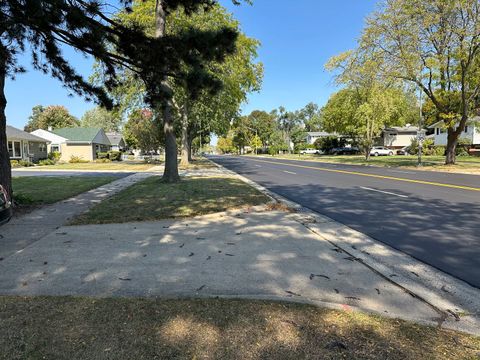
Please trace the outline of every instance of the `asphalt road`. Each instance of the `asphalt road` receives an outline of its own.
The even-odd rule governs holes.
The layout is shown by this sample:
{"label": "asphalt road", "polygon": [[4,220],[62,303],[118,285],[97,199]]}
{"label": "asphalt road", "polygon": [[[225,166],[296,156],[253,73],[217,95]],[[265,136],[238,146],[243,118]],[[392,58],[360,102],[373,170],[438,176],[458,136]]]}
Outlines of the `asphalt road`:
{"label": "asphalt road", "polygon": [[349,226],[466,282],[480,289],[480,176],[337,164],[266,158],[223,156],[215,156],[210,159],[262,185],[270,190],[317,212]]}

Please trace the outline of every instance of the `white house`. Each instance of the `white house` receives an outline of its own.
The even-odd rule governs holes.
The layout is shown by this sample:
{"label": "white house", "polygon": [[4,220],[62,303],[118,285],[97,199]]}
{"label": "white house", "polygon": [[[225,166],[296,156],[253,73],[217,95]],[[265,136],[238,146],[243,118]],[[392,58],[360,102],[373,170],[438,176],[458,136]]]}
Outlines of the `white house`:
{"label": "white house", "polygon": [[[467,139],[473,145],[480,145],[480,117],[475,117],[468,121],[466,126],[464,130],[460,136],[461,139]],[[428,127],[434,130],[434,144],[441,146],[447,146],[447,129],[445,126],[443,121],[440,121]]]}
{"label": "white house", "polygon": [[331,136],[337,136],[339,135],[335,133],[321,132],[308,132],[306,142],[309,144],[314,144],[317,139],[326,137]]}
{"label": "white house", "polygon": [[393,127],[385,128],[382,133],[382,145],[386,147],[393,148],[400,148],[411,145],[412,140],[416,138],[418,127],[412,126],[407,124],[407,126],[401,127]]}
{"label": "white house", "polygon": [[62,151],[61,147],[62,143],[66,143],[67,139],[61,136],[54,134],[53,132],[41,129],[38,129],[30,133],[32,134],[48,140],[50,142],[47,146],[48,153],[54,152],[58,152],[61,153]]}

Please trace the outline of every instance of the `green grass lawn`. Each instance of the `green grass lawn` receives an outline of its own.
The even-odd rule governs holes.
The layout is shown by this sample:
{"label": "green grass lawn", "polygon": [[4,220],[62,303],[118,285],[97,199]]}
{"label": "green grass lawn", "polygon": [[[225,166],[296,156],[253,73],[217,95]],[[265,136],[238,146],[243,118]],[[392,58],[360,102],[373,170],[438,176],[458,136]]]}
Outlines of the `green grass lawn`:
{"label": "green grass lawn", "polygon": [[98,163],[93,162],[83,163],[68,163],[36,167],[35,170],[40,170],[44,169],[51,170],[117,170],[140,171],[147,170],[151,168],[156,165],[146,164],[142,162],[138,162],[120,161],[122,162]]}
{"label": "green grass lawn", "polygon": [[257,190],[237,179],[228,177],[222,178],[215,177],[201,178],[184,178],[179,183],[171,184],[163,183],[160,177],[153,176],[128,188],[97,205],[84,214],[73,220],[73,224],[118,223],[136,221],[147,221],[180,217],[189,217],[228,210],[234,208],[257,205],[268,202],[268,198]]}
{"label": "green grass lawn", "polygon": [[[371,157],[369,161],[365,161],[365,156],[361,155],[354,155],[350,156],[344,155],[339,156],[329,155],[316,155],[306,154],[304,155],[294,154],[277,155],[273,158],[281,159],[303,160],[345,164],[368,165],[398,167],[413,167],[417,165],[417,156],[387,156]],[[480,170],[480,157],[469,156],[461,157],[457,157],[457,164],[453,166],[444,166],[445,157],[441,156],[423,156],[423,165],[428,168],[437,169],[466,170],[470,169],[475,170]]]}
{"label": "green grass lawn", "polygon": [[100,186],[120,178],[116,176],[33,176],[31,177],[15,177],[12,179],[13,185],[13,199],[20,205],[33,205],[50,204],[74,196],[78,194]]}
{"label": "green grass lawn", "polygon": [[163,300],[159,299],[100,298],[62,297],[21,297],[1,296],[0,301],[0,359],[66,359],[70,360],[137,359],[344,359],[398,360],[439,359],[445,360],[477,359],[480,348],[480,338],[403,321],[358,313],[325,309],[307,305],[263,301],[208,299]]}

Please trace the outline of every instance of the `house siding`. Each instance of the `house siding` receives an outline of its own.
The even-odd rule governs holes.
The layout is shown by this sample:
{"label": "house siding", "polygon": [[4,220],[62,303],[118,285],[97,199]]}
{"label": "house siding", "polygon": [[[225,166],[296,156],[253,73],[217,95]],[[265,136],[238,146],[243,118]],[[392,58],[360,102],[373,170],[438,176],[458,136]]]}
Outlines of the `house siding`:
{"label": "house siding", "polygon": [[79,157],[83,160],[92,161],[96,159],[95,153],[95,149],[94,145],[90,144],[71,144],[63,143],[61,149],[62,151],[60,160],[66,162],[70,161],[71,157],[74,156]]}
{"label": "house siding", "polygon": [[[469,140],[472,144],[476,145],[480,145],[480,135],[477,130],[475,124],[468,124],[467,132],[462,132],[460,136],[461,139],[465,139]],[[446,129],[442,129],[441,127],[435,127],[434,130],[434,144],[438,146],[447,146],[447,141],[448,135]]]}
{"label": "house siding", "polygon": [[410,133],[404,134],[397,134],[385,133],[384,138],[384,142],[383,146],[392,147],[396,147],[400,148],[411,145],[412,140],[416,138],[416,133],[414,134]]}

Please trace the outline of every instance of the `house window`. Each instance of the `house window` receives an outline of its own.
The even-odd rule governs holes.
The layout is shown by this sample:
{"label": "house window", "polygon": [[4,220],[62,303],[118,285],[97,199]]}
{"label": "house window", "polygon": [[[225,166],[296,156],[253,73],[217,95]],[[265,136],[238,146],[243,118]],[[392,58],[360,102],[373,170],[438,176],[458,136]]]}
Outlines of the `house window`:
{"label": "house window", "polygon": [[436,135],[439,135],[440,133],[440,128],[436,128]]}
{"label": "house window", "polygon": [[42,152],[46,152],[46,145],[42,143],[40,143],[39,146],[39,151]]}
{"label": "house window", "polygon": [[468,126],[465,126],[464,132],[467,133],[468,131]]}
{"label": "house window", "polygon": [[51,152],[60,152],[60,146],[58,145],[51,145]]}
{"label": "house window", "polygon": [[8,141],[8,148],[9,156],[12,158],[17,158],[21,157],[21,142],[19,141]]}

